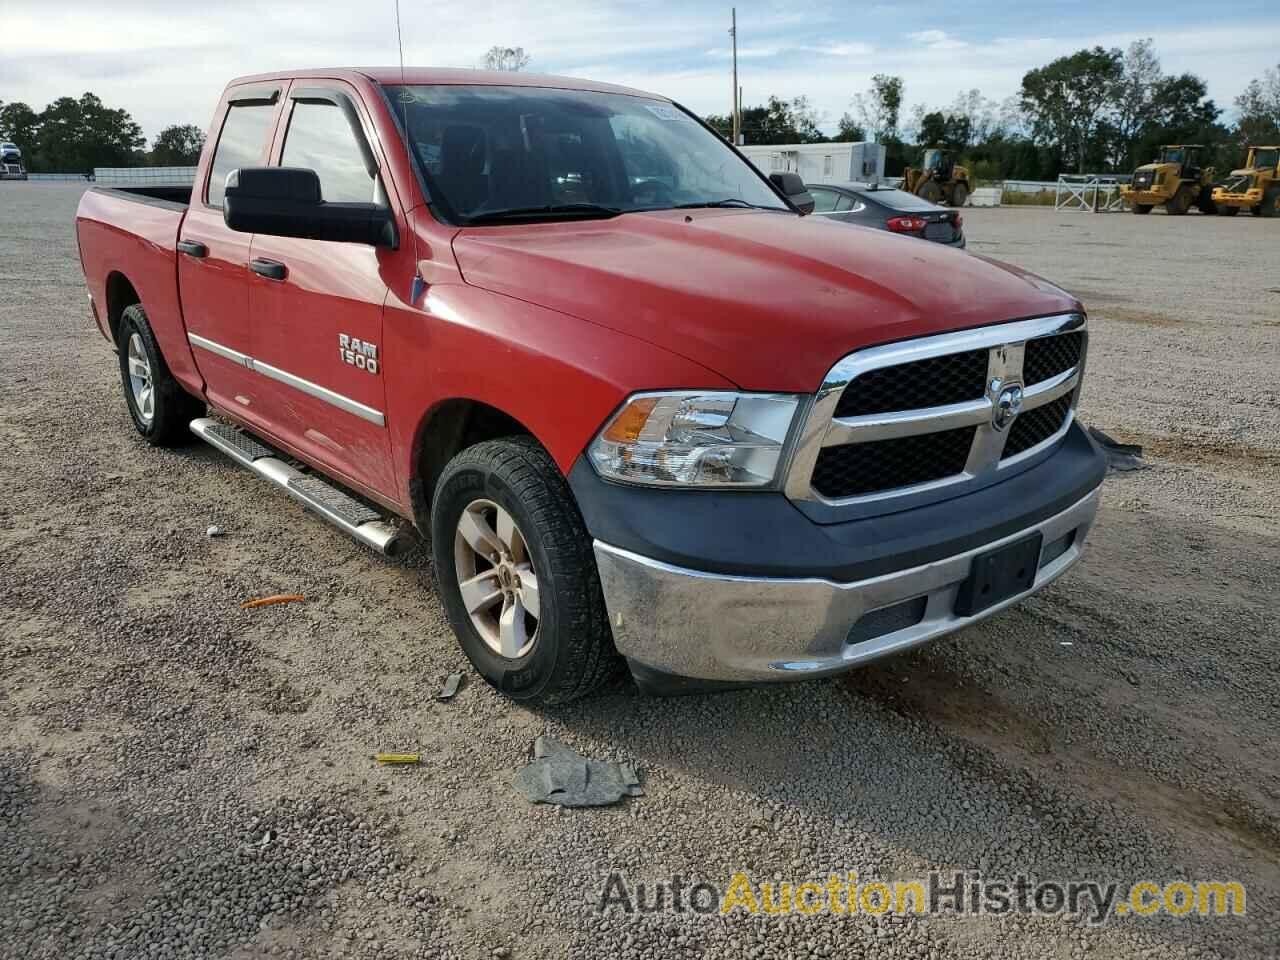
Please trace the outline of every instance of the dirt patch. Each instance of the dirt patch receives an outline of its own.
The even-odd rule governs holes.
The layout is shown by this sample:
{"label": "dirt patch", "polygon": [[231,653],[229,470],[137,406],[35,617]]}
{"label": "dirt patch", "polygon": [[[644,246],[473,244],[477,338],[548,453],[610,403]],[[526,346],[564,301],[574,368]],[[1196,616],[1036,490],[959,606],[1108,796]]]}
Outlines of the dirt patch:
{"label": "dirt patch", "polygon": [[1268,470],[1280,467],[1280,452],[1240,443],[1230,443],[1202,437],[1171,435],[1155,436],[1121,428],[1112,432],[1113,438],[1120,442],[1142,445],[1145,457],[1209,467],[1224,467],[1236,470]]}
{"label": "dirt patch", "polygon": [[[1167,825],[1177,823],[1180,831],[1200,836],[1205,842],[1222,842],[1228,834],[1241,856],[1261,855],[1274,865],[1280,865],[1280,825],[1189,789],[1164,783],[1139,770],[1120,766],[1079,744],[1069,743],[1045,716],[1029,712],[1001,697],[998,689],[930,663],[931,669],[906,672],[899,661],[851,673],[841,681],[851,692],[881,703],[900,714],[937,727],[943,733],[978,744],[992,755],[996,769],[1018,767],[1051,782],[1071,781],[1077,791],[1140,811],[1142,819]],[[1123,677],[1114,679],[1115,691],[1108,699],[1124,700],[1134,696],[1131,681]]]}
{"label": "dirt patch", "polygon": [[1111,297],[1110,302],[1094,303],[1090,312],[1091,317],[1131,324],[1154,327],[1171,327],[1182,326],[1192,322],[1182,318],[1175,318],[1155,311],[1121,306],[1114,306],[1115,298]]}

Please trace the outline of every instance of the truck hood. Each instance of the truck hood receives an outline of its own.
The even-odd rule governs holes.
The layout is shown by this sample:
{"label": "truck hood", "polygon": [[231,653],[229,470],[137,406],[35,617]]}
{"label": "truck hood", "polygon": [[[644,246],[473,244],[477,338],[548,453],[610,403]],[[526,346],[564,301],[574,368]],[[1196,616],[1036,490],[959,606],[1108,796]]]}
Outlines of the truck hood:
{"label": "truck hood", "polygon": [[[1016,268],[921,240],[819,218],[746,210],[692,210],[628,213],[610,220],[462,229],[453,240],[455,256],[467,283],[544,306],[637,337],[686,357],[748,390],[813,392],[839,358],[861,347],[986,324],[1081,309],[1077,300],[1054,285]],[[645,384],[647,388],[697,386],[693,384]]]}

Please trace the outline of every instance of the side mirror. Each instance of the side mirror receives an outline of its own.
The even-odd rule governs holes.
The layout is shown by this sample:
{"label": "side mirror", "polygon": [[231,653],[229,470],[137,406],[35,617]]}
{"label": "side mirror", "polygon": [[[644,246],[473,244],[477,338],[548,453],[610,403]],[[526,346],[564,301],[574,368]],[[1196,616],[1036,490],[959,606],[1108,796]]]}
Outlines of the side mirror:
{"label": "side mirror", "polygon": [[769,174],[769,179],[773,184],[792,204],[800,213],[806,215],[812,213],[815,207],[815,201],[809,193],[801,177],[793,172],[777,172]]}
{"label": "side mirror", "polygon": [[319,179],[314,170],[288,167],[247,167],[228,173],[223,204],[224,221],[230,229],[240,232],[331,241],[360,243],[395,248],[398,241],[394,220],[389,209],[374,203],[330,203],[323,201]]}

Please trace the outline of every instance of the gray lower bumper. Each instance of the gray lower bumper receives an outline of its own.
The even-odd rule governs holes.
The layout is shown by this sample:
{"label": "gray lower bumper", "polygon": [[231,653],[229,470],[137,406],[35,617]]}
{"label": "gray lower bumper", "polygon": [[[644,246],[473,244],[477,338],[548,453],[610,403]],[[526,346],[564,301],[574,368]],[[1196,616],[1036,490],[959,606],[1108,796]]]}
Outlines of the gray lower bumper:
{"label": "gray lower bumper", "polygon": [[[710,680],[741,681],[796,679],[833,673],[907,649],[952,632],[1021,600],[1056,579],[1079,559],[1086,534],[1095,517],[1102,491],[1099,487],[1067,509],[1035,525],[969,551],[916,567],[853,583],[838,583],[821,579],[756,578],[708,573],[672,566],[595,540],[594,547],[616,646],[623,655],[647,667],[677,676]],[[957,589],[969,575],[973,556],[1036,532],[1042,533],[1044,547],[1033,587],[972,617],[954,614]],[[913,600],[923,615],[906,627],[896,627],[892,615],[882,619],[889,631],[850,643],[850,629],[867,614]],[[1068,536],[1071,544],[1054,556]]]}

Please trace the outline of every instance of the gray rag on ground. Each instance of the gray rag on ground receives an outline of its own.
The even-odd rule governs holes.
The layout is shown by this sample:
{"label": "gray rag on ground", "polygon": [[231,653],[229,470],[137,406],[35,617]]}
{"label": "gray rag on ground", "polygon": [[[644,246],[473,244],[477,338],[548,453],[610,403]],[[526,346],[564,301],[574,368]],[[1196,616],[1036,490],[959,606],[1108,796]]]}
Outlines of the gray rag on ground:
{"label": "gray rag on ground", "polygon": [[539,736],[534,745],[534,760],[518,772],[514,781],[515,788],[532,802],[556,804],[571,807],[596,806],[616,803],[624,796],[642,796],[643,792],[633,766],[628,763],[592,760],[581,757],[570,748],[551,737]]}

